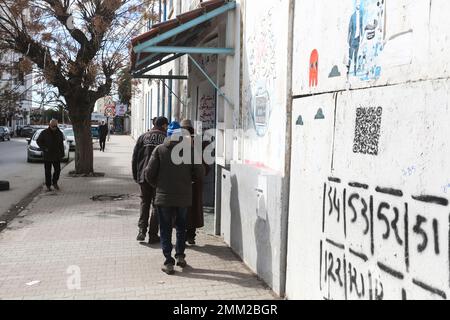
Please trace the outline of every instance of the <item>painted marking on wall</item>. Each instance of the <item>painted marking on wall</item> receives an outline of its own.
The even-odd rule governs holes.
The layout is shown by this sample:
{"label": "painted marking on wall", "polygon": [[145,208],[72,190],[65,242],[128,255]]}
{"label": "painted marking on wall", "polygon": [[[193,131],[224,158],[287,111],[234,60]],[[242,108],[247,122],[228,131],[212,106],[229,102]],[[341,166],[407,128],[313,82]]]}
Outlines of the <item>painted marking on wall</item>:
{"label": "painted marking on wall", "polygon": [[[408,296],[407,288],[412,288],[406,283],[416,279],[414,284],[432,295],[447,297],[446,288],[441,287],[443,281],[437,281],[430,272],[431,268],[443,271],[449,276],[448,286],[450,283],[450,215],[443,225],[441,220],[442,212],[436,212],[437,208],[447,209],[435,201],[425,202],[420,206],[418,201],[408,202],[409,197],[403,197],[403,191],[393,188],[372,188],[368,185],[353,182],[344,184],[340,178],[337,184],[334,176],[324,184],[323,196],[322,233],[321,252],[322,256],[321,271],[321,288],[327,288],[328,299],[371,299],[375,300],[404,298]],[[350,209],[349,215],[343,214],[347,204]],[[395,279],[395,281],[386,280],[386,275]],[[384,287],[389,282],[389,289]],[[377,267],[374,272],[373,265]],[[390,191],[386,193],[378,191]]]}
{"label": "painted marking on wall", "polygon": [[297,120],[296,123],[296,125],[303,126],[304,124],[302,116],[300,115]]}
{"label": "painted marking on wall", "polygon": [[334,65],[328,76],[328,78],[333,78],[342,76],[341,75],[341,74],[337,65]]}
{"label": "painted marking on wall", "polygon": [[428,203],[431,203],[443,206],[448,206],[449,202],[448,199],[447,199],[440,197],[433,196],[427,195],[423,195],[419,196],[412,196],[413,199],[417,201]]}
{"label": "painted marking on wall", "polygon": [[369,187],[367,184],[364,184],[356,182],[350,182],[349,185],[351,187],[365,189],[367,190]]}
{"label": "painted marking on wall", "polygon": [[336,183],[341,183],[341,179],[339,178],[334,177],[330,177],[329,176],[328,181]]}
{"label": "painted marking on wall", "polygon": [[318,78],[319,70],[318,72],[319,64],[319,55],[318,50],[314,49],[311,54],[310,58],[309,69],[309,87],[317,87],[318,85]]}
{"label": "painted marking on wall", "polygon": [[390,188],[376,187],[375,191],[379,193],[381,193],[393,196],[399,197],[403,197],[403,192],[400,190],[392,188]]}
{"label": "painted marking on wall", "polygon": [[378,155],[379,151],[379,144],[381,127],[383,108],[381,107],[371,107],[367,108],[361,107],[356,109],[356,114],[355,133],[353,151],[354,153],[358,153],[372,155]]}
{"label": "painted marking on wall", "polygon": [[398,279],[402,280],[404,279],[404,275],[401,272],[397,271],[390,267],[380,262],[377,263],[377,264],[380,269],[390,275]]}
{"label": "painted marking on wall", "polygon": [[426,284],[416,279],[413,279],[412,282],[419,287],[431,293],[439,296],[446,300],[447,298],[447,296],[445,292],[443,291]]}
{"label": "painted marking on wall", "polygon": [[319,108],[315,116],[315,120],[321,120],[325,119],[325,118],[322,108]]}
{"label": "painted marking on wall", "polygon": [[382,52],[384,48],[385,26],[385,0],[355,0],[354,10],[349,22],[348,39],[349,52],[348,69],[348,75],[359,78],[362,80],[369,80],[378,79],[381,74],[381,67],[379,64],[379,56]]}

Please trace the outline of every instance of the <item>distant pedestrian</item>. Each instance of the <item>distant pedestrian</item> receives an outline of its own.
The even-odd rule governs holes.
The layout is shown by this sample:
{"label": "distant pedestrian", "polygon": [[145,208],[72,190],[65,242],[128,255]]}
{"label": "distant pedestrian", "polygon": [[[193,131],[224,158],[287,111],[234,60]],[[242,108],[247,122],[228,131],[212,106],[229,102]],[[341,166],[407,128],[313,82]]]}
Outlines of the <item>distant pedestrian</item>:
{"label": "distant pedestrian", "polygon": [[[41,132],[37,140],[38,147],[43,150],[43,154],[45,171],[45,183],[48,191],[52,191],[51,186],[53,186],[56,190],[60,190],[58,182],[60,176],[61,168],[61,160],[64,156],[64,138],[63,134],[58,127],[58,121],[54,119],[50,121],[49,127]],[[52,165],[54,169],[53,178],[51,173],[52,169]]]}
{"label": "distant pedestrian", "polygon": [[105,151],[106,140],[108,133],[108,125],[104,122],[106,121],[102,121],[101,125],[99,127],[99,133],[100,151],[106,152]]}
{"label": "distant pedestrian", "polygon": [[[186,240],[188,244],[193,245],[195,244],[196,233],[196,229],[204,227],[203,197],[203,176],[200,176],[196,182],[192,184],[192,206],[188,209],[187,220],[187,225]],[[190,134],[192,139],[192,143],[194,143],[195,139],[201,139],[202,143],[202,150],[195,150],[203,155],[203,150],[208,146],[208,142],[203,142],[202,136],[196,136],[193,126],[192,121],[188,120],[183,120],[181,123],[181,128],[187,130]],[[209,172],[209,166],[204,162],[202,156],[202,163],[204,170],[206,176]]]}
{"label": "distant pedestrian", "polygon": [[155,194],[155,188],[150,185],[145,181],[144,174],[144,170],[146,167],[155,148],[164,142],[168,125],[169,124],[167,119],[163,117],[156,119],[154,128],[150,131],[142,135],[139,138],[134,149],[132,161],[132,165],[133,177],[136,183],[140,184],[141,194],[141,203],[140,216],[138,225],[139,229],[139,233],[137,237],[137,241],[145,241],[147,229],[149,230],[149,244],[159,243],[160,239],[158,236],[158,217],[154,203],[151,215],[150,214],[150,209],[154,200]]}
{"label": "distant pedestrian", "polygon": [[[175,263],[182,268],[186,267],[185,252],[186,245],[185,241],[186,237],[186,221],[188,208],[192,205],[192,183],[203,175],[202,166],[188,163],[175,164],[172,151],[183,139],[180,126],[177,122],[172,122],[169,127],[168,132],[169,136],[164,143],[156,148],[153,153],[144,174],[147,181],[156,188],[155,204],[156,204],[159,216],[161,240],[161,245],[165,260],[162,271],[168,274],[173,274]],[[172,222],[175,219],[176,230],[176,252],[175,256],[176,260],[172,258]],[[191,147],[191,153],[195,152]]]}

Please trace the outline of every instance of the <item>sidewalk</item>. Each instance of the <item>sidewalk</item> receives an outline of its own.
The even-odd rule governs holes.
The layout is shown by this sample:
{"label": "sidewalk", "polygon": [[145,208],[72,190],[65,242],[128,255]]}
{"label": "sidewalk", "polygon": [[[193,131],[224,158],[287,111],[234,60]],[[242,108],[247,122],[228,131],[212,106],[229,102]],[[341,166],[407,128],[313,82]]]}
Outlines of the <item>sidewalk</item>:
{"label": "sidewalk", "polygon": [[[151,246],[141,244],[135,240],[139,213],[138,186],[131,180],[131,155],[135,143],[129,136],[112,136],[111,142],[107,143],[107,153],[95,152],[95,172],[105,172],[104,178],[70,178],[66,174],[75,168],[73,162],[63,170],[60,183],[62,191],[58,193],[40,194],[0,235],[0,299],[166,299],[199,299],[203,300],[230,299],[274,299],[275,295],[258,280],[219,238],[202,232],[198,237],[197,246],[187,248],[188,266],[184,271],[177,267],[175,276],[167,276],[160,269],[164,259],[159,245]],[[117,201],[92,201],[92,196],[117,193],[125,196]],[[79,270],[80,289],[69,289],[76,281]]]}

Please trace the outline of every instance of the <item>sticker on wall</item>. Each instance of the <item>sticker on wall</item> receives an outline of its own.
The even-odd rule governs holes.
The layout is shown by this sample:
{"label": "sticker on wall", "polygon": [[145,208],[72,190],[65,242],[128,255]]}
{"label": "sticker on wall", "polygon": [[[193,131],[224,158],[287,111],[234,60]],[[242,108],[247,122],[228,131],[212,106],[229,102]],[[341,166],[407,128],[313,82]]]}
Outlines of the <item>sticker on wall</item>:
{"label": "sticker on wall", "polygon": [[301,126],[305,125],[304,124],[303,120],[301,115],[300,115],[297,120],[296,123],[296,125]]}
{"label": "sticker on wall", "polygon": [[328,77],[331,78],[340,77],[341,75],[341,74],[337,65],[335,65],[330,72]]}
{"label": "sticker on wall", "polygon": [[374,107],[365,108],[363,107],[357,108],[356,117],[355,134],[353,152],[358,153],[372,155],[378,155],[379,151],[379,143],[381,127],[383,108],[381,107],[376,108]]}
{"label": "sticker on wall", "polygon": [[319,57],[318,50],[314,49],[311,54],[310,58],[309,71],[309,87],[317,87],[318,83],[318,69]]}
{"label": "sticker on wall", "polygon": [[322,108],[319,108],[316,115],[315,116],[315,120],[321,120],[325,119],[325,118]]}
{"label": "sticker on wall", "polygon": [[350,18],[348,34],[349,57],[348,58],[348,72],[349,76],[360,78],[362,80],[371,80],[378,79],[381,74],[381,67],[379,64],[379,57],[384,48],[385,34],[385,0],[354,0],[354,11]]}

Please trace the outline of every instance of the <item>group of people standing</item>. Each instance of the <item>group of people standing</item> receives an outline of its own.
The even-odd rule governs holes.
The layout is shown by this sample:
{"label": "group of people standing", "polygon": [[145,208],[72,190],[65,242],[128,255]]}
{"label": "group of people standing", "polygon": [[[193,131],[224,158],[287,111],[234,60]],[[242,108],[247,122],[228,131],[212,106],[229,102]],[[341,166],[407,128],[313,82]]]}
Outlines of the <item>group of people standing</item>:
{"label": "group of people standing", "polygon": [[[191,139],[191,155],[202,150],[194,150],[194,143],[195,133],[191,120],[184,120],[180,123],[176,122],[169,123],[168,118],[160,117],[153,120],[153,128],[139,137],[133,152],[132,163],[133,178],[140,185],[141,193],[141,206],[140,210],[138,241],[145,241],[148,229],[149,244],[160,243],[165,259],[162,271],[173,275],[175,264],[183,269],[187,265],[185,257],[186,242],[191,245],[195,244],[196,229],[204,226],[203,209],[203,177],[208,174],[209,168],[205,163],[197,164],[192,161],[188,163],[174,163],[172,150],[185,139]],[[172,256],[173,247],[172,242],[172,232],[174,226],[176,231],[175,260]],[[158,228],[160,233],[158,237]]]}

